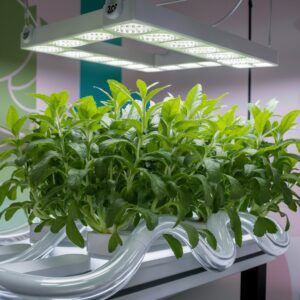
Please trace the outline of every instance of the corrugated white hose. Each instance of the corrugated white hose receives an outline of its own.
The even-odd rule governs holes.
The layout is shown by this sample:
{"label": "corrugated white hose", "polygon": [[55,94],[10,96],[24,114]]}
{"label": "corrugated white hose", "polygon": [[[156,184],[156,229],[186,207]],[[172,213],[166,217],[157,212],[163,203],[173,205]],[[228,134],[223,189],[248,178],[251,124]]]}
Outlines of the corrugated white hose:
{"label": "corrugated white hose", "polygon": [[[181,226],[174,227],[177,218],[171,217],[161,217],[158,226],[152,231],[148,231],[145,224],[141,223],[132,233],[123,246],[110,261],[96,270],[89,273],[65,278],[58,278],[23,274],[0,268],[0,285],[12,293],[5,292],[0,296],[4,299],[14,299],[14,295],[19,295],[21,300],[64,299],[80,300],[91,299],[107,299],[123,288],[129,281],[137,271],[142,263],[144,257],[153,242],[158,238],[164,234],[171,234],[179,239],[184,243],[189,246],[188,236]],[[204,239],[200,238],[200,242],[196,248],[192,250],[194,256],[205,269],[217,271],[222,271],[230,267],[234,263],[236,256],[236,247],[233,240],[231,231],[228,226],[229,222],[229,218],[225,212],[221,212],[211,216],[205,227],[211,231],[216,237],[218,244],[217,250],[211,249]],[[289,245],[289,238],[286,232],[284,232],[276,222],[278,229],[278,233],[258,238],[254,236],[253,229],[256,218],[251,215],[242,213],[240,214],[243,230],[250,234],[257,243],[260,248],[267,253],[275,256],[283,254],[287,249]]]}

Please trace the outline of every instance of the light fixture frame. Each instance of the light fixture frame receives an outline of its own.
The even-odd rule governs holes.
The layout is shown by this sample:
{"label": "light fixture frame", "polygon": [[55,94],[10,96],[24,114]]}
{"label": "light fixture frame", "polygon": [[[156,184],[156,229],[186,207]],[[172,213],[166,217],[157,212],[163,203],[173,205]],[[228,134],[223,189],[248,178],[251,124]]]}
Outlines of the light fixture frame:
{"label": "light fixture frame", "polygon": [[[158,7],[149,1],[131,0],[113,0],[116,10],[112,11],[109,9],[109,5],[112,0],[107,0],[105,7],[100,10],[85,14],[69,19],[37,28],[31,30],[29,37],[25,39],[21,38],[21,48],[27,50],[39,49],[36,46],[51,46],[56,41],[67,39],[79,40],[78,36],[85,33],[102,31],[102,32],[111,34],[116,38],[128,38],[133,39],[139,42],[161,47],[167,49],[167,53],[163,55],[119,46],[104,42],[82,40],[85,44],[79,47],[62,47],[66,52],[72,50],[85,51],[95,56],[107,56],[111,57],[113,62],[115,59],[129,61],[131,65],[145,65],[148,70],[164,71],[176,66],[192,64],[199,64],[199,68],[208,67],[214,63],[220,66],[224,65],[236,68],[236,64],[229,65],[222,62],[222,59],[209,59],[204,56],[210,53],[198,54],[187,53],[186,50],[192,48],[187,48],[171,49],[163,43],[143,41],[141,37],[143,34],[135,35],[128,35],[120,32],[116,33],[113,28],[124,24],[133,23],[141,24],[143,26],[150,26],[153,30],[144,34],[153,33],[161,33],[174,34],[179,38],[173,41],[184,39],[191,40],[205,45],[202,47],[217,47],[220,51],[216,53],[229,52],[240,55],[240,58],[254,58],[259,62],[247,65],[249,67],[257,67],[278,66],[278,60],[277,52],[275,50],[213,27],[203,24],[198,21],[163,7]],[[48,54],[64,56],[62,52]],[[201,62],[207,62],[207,65],[201,65]],[[108,60],[105,64],[110,64]],[[143,69],[138,69],[138,71],[143,71]],[[115,61],[112,65],[116,65]]]}

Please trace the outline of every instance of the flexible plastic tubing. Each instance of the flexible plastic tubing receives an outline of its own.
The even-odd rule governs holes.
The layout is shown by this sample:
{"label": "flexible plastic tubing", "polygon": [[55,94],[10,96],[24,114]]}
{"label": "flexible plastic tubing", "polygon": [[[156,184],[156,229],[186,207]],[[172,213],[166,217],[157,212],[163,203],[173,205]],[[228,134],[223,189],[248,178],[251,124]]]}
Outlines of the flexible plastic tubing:
{"label": "flexible plastic tubing", "polygon": [[0,232],[0,245],[5,245],[10,244],[14,242],[21,241],[25,240],[29,238],[29,232],[30,232],[28,224],[27,224],[14,229]]}
{"label": "flexible plastic tubing", "polygon": [[[176,221],[174,217],[164,216],[160,218],[158,226],[152,231],[149,231],[144,223],[140,223],[127,240],[121,249],[119,249],[111,260],[99,268],[86,274],[63,278],[58,278],[23,274],[0,268],[0,284],[6,291],[0,296],[4,299],[16,299],[35,300],[50,299],[54,300],[63,299],[70,299],[74,300],[85,299],[107,299],[123,288],[135,274],[141,265],[144,257],[153,242],[164,234],[171,234],[182,241],[186,245],[190,246],[187,234],[180,225],[174,228]],[[197,247],[192,249],[192,253],[199,263],[207,270],[222,271],[232,266],[236,258],[236,248],[229,225],[229,216],[224,212],[219,212],[218,214],[212,215],[205,226],[208,229],[214,234],[218,242],[218,246],[216,250],[212,249],[201,236]],[[261,249],[270,255],[277,256],[283,254],[287,249],[289,245],[289,238],[287,233],[283,231],[279,225],[275,222],[278,228],[278,233],[261,237],[256,237],[253,233],[253,228],[257,217],[244,213],[240,213],[241,221],[243,230],[251,235]],[[44,252],[47,252],[47,246],[44,246]],[[14,298],[18,295],[21,298]],[[46,244],[50,247],[49,243]]]}

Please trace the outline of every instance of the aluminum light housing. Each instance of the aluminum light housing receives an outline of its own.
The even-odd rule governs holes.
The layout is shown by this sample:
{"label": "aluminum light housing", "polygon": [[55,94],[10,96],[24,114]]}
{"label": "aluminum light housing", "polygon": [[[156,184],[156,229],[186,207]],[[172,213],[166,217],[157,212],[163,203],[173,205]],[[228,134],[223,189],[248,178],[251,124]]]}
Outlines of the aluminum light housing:
{"label": "aluminum light housing", "polygon": [[[235,35],[201,23],[188,17],[165,8],[156,6],[148,1],[132,0],[107,0],[104,8],[96,11],[78,16],[70,19],[31,30],[30,36],[20,42],[22,49],[85,60],[147,72],[154,72],[172,70],[190,69],[206,67],[225,66],[236,68],[256,68],[278,66],[277,52],[269,47],[264,46]],[[156,53],[130,49],[123,46],[118,46],[105,42],[119,37],[129,39],[167,49],[167,53],[163,55]]]}

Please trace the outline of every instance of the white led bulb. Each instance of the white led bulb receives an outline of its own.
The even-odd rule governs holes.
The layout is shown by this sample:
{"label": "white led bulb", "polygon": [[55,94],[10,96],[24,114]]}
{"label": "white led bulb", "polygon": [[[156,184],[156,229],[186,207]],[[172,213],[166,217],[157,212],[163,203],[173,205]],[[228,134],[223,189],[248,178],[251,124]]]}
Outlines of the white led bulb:
{"label": "white led bulb", "polygon": [[87,52],[81,51],[67,51],[62,53],[61,54],[61,55],[66,57],[78,59],[83,58],[84,58],[94,55],[92,54]]}
{"label": "white led bulb", "polygon": [[176,41],[165,42],[163,45],[171,48],[182,49],[196,47],[201,45],[201,43],[196,41],[190,40],[174,40]]}
{"label": "white led bulb", "polygon": [[149,66],[142,64],[132,64],[124,67],[126,67],[126,68],[135,70],[139,70],[149,68]]}
{"label": "white led bulb", "polygon": [[248,64],[253,64],[260,63],[260,61],[254,58],[246,57],[242,58],[232,59],[224,59],[218,60],[220,63],[228,65],[236,65],[243,64],[241,65]]}
{"label": "white led bulb", "polygon": [[201,68],[202,66],[201,64],[197,63],[187,63],[183,64],[179,64],[178,66],[181,68],[186,69],[190,69]]}
{"label": "white led bulb", "polygon": [[28,48],[28,50],[37,52],[46,53],[57,53],[61,52],[65,50],[64,48],[48,45],[38,45],[40,46],[35,46]]}
{"label": "white led bulb", "polygon": [[160,43],[170,41],[172,41],[176,39],[176,36],[173,34],[166,33],[162,33],[158,32],[159,33],[150,33],[139,36],[139,39],[146,42],[153,43]]}
{"label": "white led bulb", "polygon": [[122,67],[123,66],[127,66],[132,64],[132,62],[124,60],[115,60],[107,62],[109,64],[113,66],[118,66]]}
{"label": "white led bulb", "polygon": [[179,70],[182,68],[177,65],[169,65],[167,66],[162,66],[159,68],[166,71]]}
{"label": "white led bulb", "polygon": [[221,66],[221,64],[216,62],[210,61],[204,61],[206,62],[202,62],[199,64],[205,67],[214,67]]}
{"label": "white led bulb", "polygon": [[220,51],[220,49],[215,47],[205,46],[201,47],[197,47],[186,49],[185,48],[184,52],[195,55],[204,54],[215,53]]}
{"label": "white led bulb", "polygon": [[152,73],[157,72],[161,72],[162,70],[161,69],[157,67],[158,68],[150,67],[148,68],[142,69],[143,72]]}
{"label": "white led bulb", "polygon": [[52,45],[60,47],[67,47],[65,48],[73,47],[77,47],[82,46],[88,44],[84,41],[83,41],[72,39],[60,39],[62,40],[58,40],[51,42],[51,46]]}
{"label": "white led bulb", "polygon": [[142,34],[150,32],[154,30],[152,27],[145,25],[137,23],[124,23],[126,24],[117,25],[112,27],[111,30],[115,32],[117,32],[121,34],[128,35]]}
{"label": "white led bulb", "polygon": [[90,56],[92,57],[87,57],[85,60],[98,63],[103,63],[116,60],[116,59],[111,57],[105,56]]}
{"label": "white led bulb", "polygon": [[241,55],[237,53],[231,52],[220,52],[216,53],[212,53],[204,54],[203,57],[209,59],[215,60],[224,59],[238,58],[242,56]]}
{"label": "white led bulb", "polygon": [[93,32],[89,32],[81,34],[75,37],[78,39],[79,39],[87,41],[102,41],[109,40],[114,38],[114,35],[113,35],[109,33],[98,31],[91,31]]}

